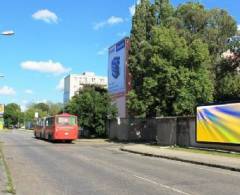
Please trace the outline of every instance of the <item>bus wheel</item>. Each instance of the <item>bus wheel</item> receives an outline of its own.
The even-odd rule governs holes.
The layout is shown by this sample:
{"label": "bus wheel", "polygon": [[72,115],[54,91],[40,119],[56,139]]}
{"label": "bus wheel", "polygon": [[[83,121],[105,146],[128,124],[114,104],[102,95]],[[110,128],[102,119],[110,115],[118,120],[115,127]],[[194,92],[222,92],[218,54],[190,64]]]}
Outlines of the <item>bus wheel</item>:
{"label": "bus wheel", "polygon": [[73,140],[65,140],[65,143],[72,143]]}
{"label": "bus wheel", "polygon": [[48,136],[48,140],[51,141],[52,141],[52,136],[49,132]]}

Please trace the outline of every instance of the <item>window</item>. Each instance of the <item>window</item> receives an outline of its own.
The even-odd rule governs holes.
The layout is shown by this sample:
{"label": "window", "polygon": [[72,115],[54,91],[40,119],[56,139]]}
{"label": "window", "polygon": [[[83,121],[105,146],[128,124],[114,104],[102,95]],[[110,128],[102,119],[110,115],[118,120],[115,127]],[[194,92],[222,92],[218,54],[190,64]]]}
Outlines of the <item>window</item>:
{"label": "window", "polygon": [[45,125],[48,127],[50,127],[54,125],[54,118],[52,116],[51,118],[47,118],[46,121]]}
{"label": "window", "polygon": [[70,117],[66,116],[61,116],[57,117],[57,124],[60,125],[64,126],[69,125],[76,125],[76,117],[74,116],[68,116]]}

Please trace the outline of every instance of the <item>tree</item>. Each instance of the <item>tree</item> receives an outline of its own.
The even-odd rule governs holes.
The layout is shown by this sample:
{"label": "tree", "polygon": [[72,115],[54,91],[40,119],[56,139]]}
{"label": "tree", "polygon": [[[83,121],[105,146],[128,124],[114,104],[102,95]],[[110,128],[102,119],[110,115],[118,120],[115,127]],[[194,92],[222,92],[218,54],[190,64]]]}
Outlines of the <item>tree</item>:
{"label": "tree", "polygon": [[33,122],[35,118],[34,119],[36,111],[37,112],[39,116],[39,118],[56,115],[62,112],[63,108],[63,104],[59,103],[56,103],[48,102],[46,103],[34,103],[28,106],[28,107],[24,114],[24,118],[26,122]]}
{"label": "tree", "polygon": [[226,40],[230,37],[236,34],[237,28],[236,22],[225,10],[219,9],[206,10],[202,4],[193,2],[188,2],[190,3],[183,4],[178,7],[174,15],[179,19],[180,26],[182,26],[179,30],[186,39],[190,42],[199,37],[204,43],[208,44],[210,56],[211,56],[212,64],[215,65],[226,48]]}
{"label": "tree", "polygon": [[38,104],[33,104],[33,107],[38,110],[40,110],[44,112],[47,112],[48,114],[49,110],[49,105],[46,103],[36,103]]}
{"label": "tree", "polygon": [[156,8],[151,4],[149,0],[141,0],[140,4],[136,6],[136,10],[132,20],[132,27],[130,40],[131,42],[131,47],[129,53],[129,67],[130,73],[135,76],[132,79],[132,85],[134,90],[130,91],[129,98],[131,102],[130,106],[132,113],[137,110],[137,113],[141,113],[145,112],[145,106],[143,102],[138,97],[141,93],[142,90],[141,87],[144,84],[142,79],[145,75],[145,71],[144,67],[147,66],[148,60],[151,54],[149,52],[150,46],[149,42],[151,37],[151,33],[152,27],[156,25],[157,21],[155,17],[155,12]]}
{"label": "tree", "polygon": [[63,107],[64,107],[62,103],[55,103],[49,102],[47,103],[49,108],[48,113],[48,114],[52,116],[60,113],[63,111]]}
{"label": "tree", "polygon": [[111,102],[110,97],[105,89],[97,87],[91,86],[93,87],[86,87],[73,97],[68,104],[67,104],[65,109],[68,113],[73,114],[78,116],[79,125],[84,129],[85,129],[89,130],[91,134],[101,136],[105,136],[106,134],[106,128],[105,124],[108,119],[112,119],[116,117],[116,115],[117,111],[115,106],[111,105]]}
{"label": "tree", "polygon": [[169,0],[155,0],[155,4],[153,5],[155,9],[155,15],[154,13],[157,22],[155,22],[159,25],[161,25],[165,26],[169,23],[172,18],[174,13],[174,9],[172,5],[170,4]]}
{"label": "tree", "polygon": [[29,122],[33,123],[35,119],[35,114],[37,111],[39,118],[42,118],[48,116],[48,113],[46,111],[42,111],[42,110],[38,108],[33,108],[35,107],[31,106],[24,112],[24,120],[25,122]]}
{"label": "tree", "polygon": [[[154,4],[149,3],[149,1],[141,1],[136,10],[136,14],[133,18],[131,36],[131,47],[129,55],[129,69],[132,76],[132,89],[128,95],[128,107],[132,116],[151,117],[159,116],[186,115],[194,114],[194,109],[196,105],[213,101],[214,85],[221,84],[216,82],[216,64],[219,64],[219,60],[222,52],[226,50],[226,43],[227,39],[236,33],[236,22],[226,11],[219,9],[206,10],[200,3],[192,2],[182,4],[175,9],[171,5],[168,0],[155,0]],[[153,14],[147,15],[151,22],[146,18],[146,10]],[[151,28],[146,28],[146,23],[150,24]],[[238,63],[232,64],[234,67]],[[154,7],[153,12],[150,11]],[[238,80],[232,79],[236,82]]]}
{"label": "tree", "polygon": [[141,0],[140,4],[136,6],[136,10],[132,20],[131,41],[131,47],[129,53],[130,53],[129,58],[129,68],[131,73],[134,73],[134,77],[132,81],[132,85],[133,85],[135,90],[137,91],[141,90],[141,89],[137,87],[142,85],[142,81],[141,79],[144,74],[144,68],[146,65],[146,59],[147,57],[145,52],[149,46],[148,42],[150,38],[151,30],[152,28],[156,23],[154,16],[154,7],[152,6],[151,5],[149,0]]}
{"label": "tree", "polygon": [[222,57],[220,62],[217,64],[216,71],[216,85],[218,86],[216,89],[215,95],[215,99],[218,101],[224,101],[239,100],[240,96],[240,66],[240,38],[236,37],[235,36],[235,40],[230,40],[229,45],[228,43],[228,48],[231,55],[228,57]]}
{"label": "tree", "polygon": [[150,43],[152,46],[150,53],[152,54],[147,67],[145,67],[146,73],[143,79],[143,84],[141,87],[141,93],[136,94],[133,90],[129,95],[129,99],[128,104],[131,111],[140,115],[144,112],[144,116],[149,117],[172,115],[193,114],[194,112],[194,107],[199,103],[207,102],[212,100],[213,88],[212,82],[210,79],[209,65],[210,61],[207,45],[200,40],[196,40],[189,45],[187,45],[187,41],[182,37],[180,37],[174,28],[167,28],[162,26],[160,27],[155,27],[152,32],[152,39]]}
{"label": "tree", "polygon": [[20,106],[14,103],[10,103],[5,106],[4,119],[5,126],[9,128],[9,127],[19,125],[22,121],[22,114]]}

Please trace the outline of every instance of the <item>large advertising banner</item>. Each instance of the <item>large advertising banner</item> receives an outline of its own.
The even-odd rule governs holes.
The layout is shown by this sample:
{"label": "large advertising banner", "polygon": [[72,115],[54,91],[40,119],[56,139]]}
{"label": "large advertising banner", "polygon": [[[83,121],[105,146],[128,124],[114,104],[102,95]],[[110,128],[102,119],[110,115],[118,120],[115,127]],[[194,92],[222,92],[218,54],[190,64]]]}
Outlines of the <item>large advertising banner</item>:
{"label": "large advertising banner", "polygon": [[197,107],[196,132],[196,141],[199,142],[221,143],[230,144],[240,144],[240,103],[227,103],[229,104],[225,104],[206,106],[201,106]]}
{"label": "large advertising banner", "polygon": [[3,115],[4,113],[4,104],[0,104],[0,115]]}
{"label": "large advertising banner", "polygon": [[126,80],[125,82],[126,76],[125,66],[126,60],[126,44],[125,39],[123,39],[116,44],[109,48],[108,70],[108,90],[110,94],[118,94],[125,93],[126,89]]}

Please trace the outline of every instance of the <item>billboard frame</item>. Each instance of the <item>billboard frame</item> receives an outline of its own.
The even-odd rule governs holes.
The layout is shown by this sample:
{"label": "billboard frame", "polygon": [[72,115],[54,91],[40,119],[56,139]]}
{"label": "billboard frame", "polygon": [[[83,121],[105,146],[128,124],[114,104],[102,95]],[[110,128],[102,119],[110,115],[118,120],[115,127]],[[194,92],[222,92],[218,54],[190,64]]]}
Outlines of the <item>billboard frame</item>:
{"label": "billboard frame", "polygon": [[240,146],[240,143],[230,143],[216,142],[200,141],[197,140],[197,108],[203,106],[209,106],[220,105],[229,104],[240,103],[240,100],[231,100],[231,101],[215,102],[211,102],[203,104],[199,104],[196,106],[195,107],[195,142],[200,144],[217,145],[234,146]]}
{"label": "billboard frame", "polygon": [[[128,98],[127,94],[131,89],[131,74],[130,74],[128,66],[129,66],[129,61],[128,63],[129,58],[130,42],[130,38],[127,36],[121,39],[117,42],[108,48],[108,51],[119,43],[120,43],[124,41],[125,43],[125,55],[124,70],[125,68],[124,75],[124,86],[125,90],[123,92],[113,93],[109,93],[111,97],[112,100],[116,100],[121,97],[125,97],[125,117],[123,118],[127,118],[128,116],[128,111],[126,103]],[[108,76],[109,74],[109,68],[108,70]]]}
{"label": "billboard frame", "polygon": [[2,110],[2,112],[0,112],[0,116],[4,115],[5,109],[5,104],[0,104],[0,107],[4,108]]}

